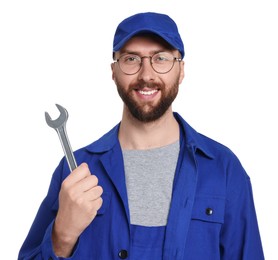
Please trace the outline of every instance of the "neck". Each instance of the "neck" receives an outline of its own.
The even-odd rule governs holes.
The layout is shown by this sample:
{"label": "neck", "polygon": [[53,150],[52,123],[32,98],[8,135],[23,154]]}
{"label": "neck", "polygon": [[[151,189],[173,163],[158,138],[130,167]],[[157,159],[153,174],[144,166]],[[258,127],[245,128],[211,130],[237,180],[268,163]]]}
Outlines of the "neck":
{"label": "neck", "polygon": [[141,149],[139,150],[161,147],[173,143],[179,139],[179,127],[178,123],[174,117],[173,113],[170,107],[163,116],[157,120],[153,122],[148,123],[142,122],[136,119],[129,113],[124,111],[119,131],[119,140],[122,148],[125,149]]}

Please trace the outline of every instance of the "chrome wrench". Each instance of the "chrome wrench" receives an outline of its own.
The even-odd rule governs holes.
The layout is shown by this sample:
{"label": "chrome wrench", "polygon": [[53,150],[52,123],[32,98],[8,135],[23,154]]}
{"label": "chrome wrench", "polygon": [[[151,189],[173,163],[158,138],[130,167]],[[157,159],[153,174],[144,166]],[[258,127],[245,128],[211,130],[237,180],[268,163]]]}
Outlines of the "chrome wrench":
{"label": "chrome wrench", "polygon": [[66,124],[68,117],[68,113],[66,109],[60,105],[56,104],[56,106],[60,112],[60,116],[55,120],[52,120],[48,113],[46,112],[45,111],[45,116],[46,122],[50,127],[55,129],[58,134],[61,143],[64,151],[64,153],[70,169],[72,172],[77,166],[76,161],[67,135],[66,128]]}

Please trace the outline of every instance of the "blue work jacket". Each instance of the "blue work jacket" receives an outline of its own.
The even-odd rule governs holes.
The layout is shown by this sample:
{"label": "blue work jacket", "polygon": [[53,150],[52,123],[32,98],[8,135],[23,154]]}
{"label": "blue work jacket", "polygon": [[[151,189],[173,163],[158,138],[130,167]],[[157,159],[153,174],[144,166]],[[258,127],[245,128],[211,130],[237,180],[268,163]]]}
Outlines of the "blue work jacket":
{"label": "blue work jacket", "polygon": [[[254,205],[250,180],[237,157],[226,147],[207,137],[198,133],[184,121],[180,115],[173,113],[180,126],[180,152],[173,187],[172,197],[167,224],[165,232],[161,259],[147,259],[148,260],[258,260],[264,259],[262,247]],[[95,142],[75,152],[76,159],[78,164],[85,162],[89,165],[90,171],[98,177],[99,183],[103,188],[103,204],[96,217],[81,235],[70,259],[77,260],[96,260],[135,259],[136,252],[134,252],[129,211],[122,152],[118,138],[119,124]],[[51,235],[53,224],[58,208],[58,197],[62,182],[70,173],[66,160],[63,158],[53,174],[49,190],[39,209],[31,228],[20,250],[18,259],[60,259],[55,256],[52,247]]]}

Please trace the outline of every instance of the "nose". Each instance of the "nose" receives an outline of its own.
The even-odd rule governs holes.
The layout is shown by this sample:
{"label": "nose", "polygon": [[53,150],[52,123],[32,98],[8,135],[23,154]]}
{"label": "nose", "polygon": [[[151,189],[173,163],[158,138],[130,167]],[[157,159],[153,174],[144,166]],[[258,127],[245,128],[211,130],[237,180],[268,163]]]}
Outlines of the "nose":
{"label": "nose", "polygon": [[152,67],[151,62],[151,57],[147,56],[143,56],[145,57],[141,57],[141,67],[138,74],[138,78],[139,80],[143,80],[145,82],[153,81],[155,78],[155,72]]}

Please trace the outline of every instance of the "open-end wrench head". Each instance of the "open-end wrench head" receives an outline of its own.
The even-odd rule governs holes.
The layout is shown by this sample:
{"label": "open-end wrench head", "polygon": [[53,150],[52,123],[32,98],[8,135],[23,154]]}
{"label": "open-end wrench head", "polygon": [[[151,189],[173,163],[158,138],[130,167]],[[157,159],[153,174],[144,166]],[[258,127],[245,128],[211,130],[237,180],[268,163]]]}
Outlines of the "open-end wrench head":
{"label": "open-end wrench head", "polygon": [[48,113],[49,112],[45,112],[45,116],[46,122],[48,125],[49,126],[56,129],[64,125],[66,122],[68,118],[68,113],[66,109],[60,105],[56,104],[56,106],[60,112],[60,114],[58,118],[54,120],[53,121]]}

